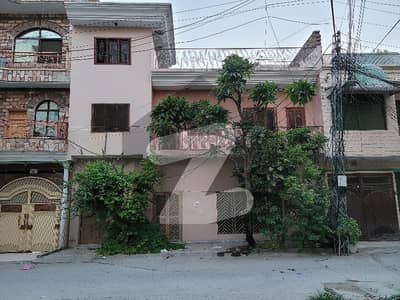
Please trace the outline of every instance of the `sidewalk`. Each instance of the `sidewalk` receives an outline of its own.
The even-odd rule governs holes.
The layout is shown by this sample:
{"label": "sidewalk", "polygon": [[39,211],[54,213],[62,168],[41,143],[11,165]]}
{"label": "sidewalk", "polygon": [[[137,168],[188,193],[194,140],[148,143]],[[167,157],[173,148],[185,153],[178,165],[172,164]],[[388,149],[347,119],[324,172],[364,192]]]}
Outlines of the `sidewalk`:
{"label": "sidewalk", "polygon": [[8,253],[0,254],[0,263],[13,262],[30,262],[35,260],[40,254],[39,252],[34,252],[36,253]]}

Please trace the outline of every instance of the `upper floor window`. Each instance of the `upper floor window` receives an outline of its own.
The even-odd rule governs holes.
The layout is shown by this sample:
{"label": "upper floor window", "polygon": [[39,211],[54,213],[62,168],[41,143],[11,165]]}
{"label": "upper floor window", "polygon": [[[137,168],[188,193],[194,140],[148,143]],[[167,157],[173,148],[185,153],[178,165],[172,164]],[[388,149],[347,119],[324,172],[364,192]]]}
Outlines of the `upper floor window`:
{"label": "upper floor window", "polygon": [[46,29],[34,29],[23,33],[17,36],[15,40],[14,55],[14,62],[25,63],[61,63],[62,43],[62,37],[57,33],[53,31]]}
{"label": "upper floor window", "polygon": [[385,103],[383,95],[375,94],[361,94],[357,95],[349,95],[345,98],[343,107],[344,121],[344,130],[386,130],[386,122]]}
{"label": "upper floor window", "polygon": [[129,122],[130,104],[92,104],[92,120],[91,124],[92,132],[129,132]]}
{"label": "upper floor window", "polygon": [[304,107],[296,107],[294,108],[286,108],[287,120],[288,129],[299,128],[306,126],[305,110]]}
{"label": "upper floor window", "polygon": [[276,130],[277,126],[276,117],[276,110],[273,108],[268,108],[257,112],[252,108],[245,108],[244,111],[246,115],[245,118],[250,118],[254,121],[255,125],[266,128],[270,130]]}
{"label": "upper floor window", "polygon": [[50,101],[44,101],[36,108],[35,113],[34,136],[43,137],[55,137],[57,134],[57,127],[59,119],[59,109],[58,105],[54,102]]}
{"label": "upper floor window", "polygon": [[97,38],[95,41],[95,64],[123,64],[127,65],[131,64],[130,39],[112,39]]}

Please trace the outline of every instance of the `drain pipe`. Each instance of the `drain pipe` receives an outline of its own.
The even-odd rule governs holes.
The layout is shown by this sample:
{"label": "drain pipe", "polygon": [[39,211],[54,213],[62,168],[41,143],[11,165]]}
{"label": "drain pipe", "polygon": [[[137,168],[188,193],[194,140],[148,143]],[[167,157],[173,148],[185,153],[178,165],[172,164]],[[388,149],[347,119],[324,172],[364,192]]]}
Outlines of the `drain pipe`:
{"label": "drain pipe", "polygon": [[69,206],[68,205],[68,197],[69,169],[69,162],[64,162],[66,163],[63,163],[64,170],[63,177],[63,192],[61,206],[60,222],[59,243],[59,248],[57,249],[64,249],[66,246],[66,239],[68,211]]}

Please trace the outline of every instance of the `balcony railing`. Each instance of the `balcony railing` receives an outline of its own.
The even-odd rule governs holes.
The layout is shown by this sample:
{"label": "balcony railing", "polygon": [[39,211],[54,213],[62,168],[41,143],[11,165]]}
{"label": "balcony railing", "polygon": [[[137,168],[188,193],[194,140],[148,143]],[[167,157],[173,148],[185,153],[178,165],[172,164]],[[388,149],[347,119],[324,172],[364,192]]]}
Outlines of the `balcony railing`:
{"label": "balcony railing", "polygon": [[[178,151],[174,154],[181,155],[183,151],[190,155],[192,152],[207,151],[211,150],[213,147],[217,150],[224,153],[229,153],[235,144],[236,139],[241,136],[240,129],[224,128],[212,132],[208,131],[198,131],[194,130],[181,132],[163,137],[157,137],[152,140],[151,145],[151,150],[159,154],[173,154],[173,152]],[[311,131],[311,134],[322,134],[324,129],[320,126],[310,126],[306,127]],[[289,129],[286,127],[280,127],[275,129],[278,131],[284,131]]]}
{"label": "balcony railing", "polygon": [[67,152],[68,132],[68,122],[57,122],[32,121],[18,120],[13,120],[11,121],[2,122],[3,133],[0,139],[0,151],[14,151],[43,152],[45,151],[50,152]]}
{"label": "balcony railing", "polygon": [[70,73],[68,69],[68,65],[65,60],[65,55],[59,53],[37,52],[20,52],[16,53],[15,52],[13,57],[7,56],[0,57],[0,81],[15,82],[69,82]]}
{"label": "balcony railing", "polygon": [[14,55],[14,63],[28,63],[45,64],[49,64],[53,65],[54,64],[58,65],[63,63],[63,54],[61,53],[49,52],[15,52]]}
{"label": "balcony railing", "polygon": [[224,152],[229,151],[235,143],[235,131],[231,128],[225,128],[223,129],[211,132],[205,132],[193,130],[178,133],[163,137],[157,137],[152,140],[151,145],[151,150],[156,152],[163,151],[188,151],[186,152],[205,150],[210,150],[213,146]]}
{"label": "balcony railing", "polygon": [[20,139],[43,137],[50,139],[58,139],[63,140],[67,139],[68,135],[68,123],[61,121],[54,122],[38,121],[14,120],[10,121],[3,121],[4,131],[3,138],[22,138]]}

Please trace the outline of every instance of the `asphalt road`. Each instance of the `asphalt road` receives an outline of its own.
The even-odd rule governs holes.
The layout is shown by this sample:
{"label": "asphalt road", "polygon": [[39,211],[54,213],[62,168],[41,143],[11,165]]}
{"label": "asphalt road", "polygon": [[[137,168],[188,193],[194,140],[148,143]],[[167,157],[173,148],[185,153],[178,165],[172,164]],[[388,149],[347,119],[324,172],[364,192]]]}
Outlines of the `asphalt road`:
{"label": "asphalt road", "polygon": [[339,257],[323,254],[314,255],[269,253],[252,255],[245,257],[217,257],[214,253],[168,254],[129,257],[121,256],[106,258],[96,257],[89,253],[63,253],[41,259],[32,264],[32,270],[21,270],[23,263],[0,263],[0,300],[73,299],[98,299],[102,300],[127,299],[227,299],[231,300],[242,299],[300,299],[304,299],[327,286],[353,290],[362,294],[358,289],[372,293],[387,294],[395,292],[400,294],[400,242],[394,247],[370,249],[349,257]]}

